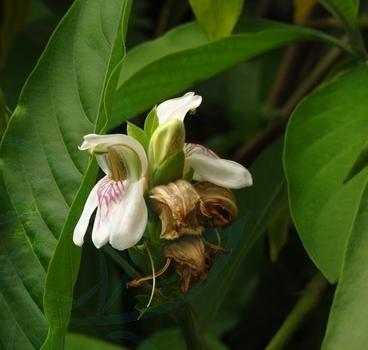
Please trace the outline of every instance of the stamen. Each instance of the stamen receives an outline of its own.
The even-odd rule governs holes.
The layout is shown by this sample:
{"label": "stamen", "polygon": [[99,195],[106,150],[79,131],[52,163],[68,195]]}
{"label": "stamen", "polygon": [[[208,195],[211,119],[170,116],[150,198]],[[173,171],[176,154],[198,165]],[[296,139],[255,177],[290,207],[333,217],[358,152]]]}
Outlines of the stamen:
{"label": "stamen", "polygon": [[117,152],[111,147],[109,147],[108,150],[107,154],[107,158],[109,163],[109,167],[111,171],[111,178],[115,181],[119,181],[123,180],[127,178],[127,175],[125,167],[121,158]]}
{"label": "stamen", "polygon": [[144,282],[150,280],[154,278],[157,278],[163,274],[169,267],[171,263],[171,259],[169,258],[167,258],[165,264],[163,268],[157,272],[154,276],[152,275],[144,277],[139,279],[135,279],[127,283],[127,287],[137,287],[141,286]]}

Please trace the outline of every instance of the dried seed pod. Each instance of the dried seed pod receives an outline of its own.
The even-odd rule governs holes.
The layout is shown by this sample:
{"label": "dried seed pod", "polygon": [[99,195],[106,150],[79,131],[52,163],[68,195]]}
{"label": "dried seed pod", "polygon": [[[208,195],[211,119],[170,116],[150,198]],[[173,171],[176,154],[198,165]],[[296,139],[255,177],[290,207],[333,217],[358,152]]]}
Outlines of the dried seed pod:
{"label": "dried seed pod", "polygon": [[151,195],[155,202],[156,208],[161,220],[162,228],[160,237],[166,239],[175,239],[185,234],[199,234],[203,232],[204,228],[200,222],[201,200],[197,192],[191,184],[184,180],[177,180],[175,182],[153,188]]}
{"label": "dried seed pod", "polygon": [[234,220],[237,215],[238,211],[236,204],[235,198],[231,190],[216,185],[209,182],[199,182],[195,184],[194,183],[194,187],[200,197],[202,203],[201,207],[201,211],[203,215],[202,222],[209,222],[215,226],[222,226],[226,225],[230,223]]}
{"label": "dried seed pod", "polygon": [[191,235],[187,235],[169,244],[165,247],[164,254],[165,257],[173,260],[178,264],[176,269],[178,273],[182,278],[182,283],[181,288],[184,293],[188,291],[190,286],[191,278],[199,278],[203,279],[206,278],[211,264],[209,255],[202,237]]}

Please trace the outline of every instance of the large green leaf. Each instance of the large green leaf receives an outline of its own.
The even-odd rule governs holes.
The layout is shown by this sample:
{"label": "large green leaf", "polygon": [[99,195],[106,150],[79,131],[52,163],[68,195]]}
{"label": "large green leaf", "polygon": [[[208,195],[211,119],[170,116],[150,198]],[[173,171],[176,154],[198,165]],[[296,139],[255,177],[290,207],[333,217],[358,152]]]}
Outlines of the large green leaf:
{"label": "large green leaf", "polygon": [[335,350],[358,350],[367,348],[368,338],[367,326],[368,312],[368,292],[367,288],[368,272],[368,188],[367,185],[362,195],[360,204],[350,235],[340,279],[335,295],[329,319],[327,330],[322,349]]}
{"label": "large green leaf", "polygon": [[[47,336],[48,326],[51,325],[47,345],[53,349],[62,348],[64,331],[67,326],[71,305],[71,295],[79,264],[80,248],[74,247],[71,238],[73,227],[88,192],[93,183],[97,167],[93,162],[86,173],[88,157],[76,148],[85,134],[101,129],[106,122],[111,103],[111,97],[117,79],[111,79],[111,74],[122,58],[123,52],[121,23],[128,2],[124,0],[77,0],[59,25],[34,71],[27,81],[3,139],[0,155],[2,176],[0,181],[2,217],[0,223],[1,234],[0,257],[1,305],[0,318],[2,322],[0,340],[4,348],[29,349],[39,349]],[[46,282],[47,286],[44,304],[43,299]]]}
{"label": "large green leaf", "polygon": [[288,126],[286,139],[284,160],[289,189],[290,206],[294,222],[305,247],[311,258],[330,281],[335,281],[339,278],[344,258],[345,250],[360,203],[364,187],[367,181],[367,172],[363,171],[344,186],[343,181],[357,155],[366,141],[368,130],[368,119],[366,107],[364,103],[368,96],[368,71],[367,67],[362,67],[324,86],[304,99],[295,110]]}
{"label": "large green leaf", "polygon": [[[203,327],[211,327],[213,318],[225,297],[235,297],[240,285],[245,290],[255,284],[253,273],[245,274],[244,266],[250,259],[253,249],[264,233],[275,211],[286,203],[286,183],[283,172],[281,159],[282,151],[282,140],[279,140],[268,149],[255,163],[251,170],[255,184],[250,188],[245,188],[237,193],[239,210],[241,219],[226,232],[227,238],[225,249],[230,253],[218,257],[205,283],[201,286],[194,288],[189,298],[193,298],[192,304]],[[236,315],[243,304],[240,297],[237,302],[233,302],[232,312]],[[232,322],[228,310],[223,310],[228,322]]]}
{"label": "large green leaf", "polygon": [[176,28],[160,38],[140,45],[128,52],[124,64],[124,68],[121,72],[117,93],[116,106],[110,127],[120,124],[122,117],[129,118],[150,108],[155,104],[167,98],[183,92],[197,82],[208,78],[236,64],[249,59],[280,46],[298,41],[315,40],[323,40],[334,44],[341,45],[336,40],[314,30],[267,21],[255,20],[248,20],[244,25],[240,26],[237,33],[225,38],[216,41],[210,42],[200,27],[195,23],[190,23]]}
{"label": "large green leaf", "polygon": [[229,35],[232,31],[241,13],[244,0],[230,0],[226,1],[218,0],[189,0],[189,2],[195,15],[197,20],[206,32],[210,39],[217,39]]}

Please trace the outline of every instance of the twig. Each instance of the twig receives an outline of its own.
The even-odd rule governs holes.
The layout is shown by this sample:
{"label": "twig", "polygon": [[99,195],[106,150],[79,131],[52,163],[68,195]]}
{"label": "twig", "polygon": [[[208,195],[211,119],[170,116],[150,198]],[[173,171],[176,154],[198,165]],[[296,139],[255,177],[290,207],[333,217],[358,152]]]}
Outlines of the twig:
{"label": "twig", "polygon": [[317,273],[307,285],[303,293],[290,313],[285,320],[282,325],[266,347],[265,350],[278,350],[283,349],[311,312],[319,303],[327,286],[327,282],[321,274]]}

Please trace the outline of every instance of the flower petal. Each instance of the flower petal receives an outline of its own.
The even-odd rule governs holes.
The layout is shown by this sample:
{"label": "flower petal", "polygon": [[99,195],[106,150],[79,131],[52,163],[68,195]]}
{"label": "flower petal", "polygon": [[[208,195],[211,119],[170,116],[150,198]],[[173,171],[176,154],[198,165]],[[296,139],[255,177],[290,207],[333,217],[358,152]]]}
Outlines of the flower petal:
{"label": "flower petal", "polygon": [[193,93],[195,92],[187,92],[184,96],[171,99],[165,101],[157,106],[157,114],[160,125],[176,118],[183,121],[185,116],[187,112],[196,108],[200,105],[202,101],[202,97]]}
{"label": "flower petal", "polygon": [[91,191],[87,199],[83,210],[79,220],[74,230],[73,237],[73,243],[79,246],[82,246],[84,242],[84,236],[86,232],[91,216],[96,208],[98,204],[98,199],[97,192],[99,185],[102,180],[100,180],[94,187]]}
{"label": "flower petal", "polygon": [[104,214],[100,207],[97,210],[93,228],[92,235],[92,240],[95,246],[99,249],[109,241],[109,220],[110,216],[105,213]]}
{"label": "flower petal", "polygon": [[110,237],[110,243],[115,249],[122,250],[128,249],[138,243],[142,236],[146,228],[148,215],[147,214],[147,208],[143,194],[144,192],[144,179],[137,182],[132,182],[128,184],[126,193],[124,194],[124,198],[121,202],[118,209],[118,213],[115,213],[110,223],[110,228],[111,232]]}
{"label": "flower petal", "polygon": [[[143,147],[138,141],[131,137],[127,135],[121,134],[99,135],[95,134],[89,134],[84,136],[84,140],[82,144],[79,148],[81,150],[88,150],[92,152],[101,153],[107,152],[109,147],[113,147],[117,145],[121,145],[129,148],[134,151],[137,155],[141,164],[142,176],[146,173],[147,167],[147,157],[145,151]],[[107,174],[109,173],[106,162],[100,159],[98,159],[100,165],[102,170]],[[102,156],[97,154],[98,158],[104,157]]]}
{"label": "flower petal", "polygon": [[99,248],[106,244],[109,240],[111,232],[111,224],[116,216],[120,217],[120,207],[125,198],[127,181],[115,181],[106,175],[99,183],[97,191],[98,203],[98,207],[93,228],[92,236],[92,240],[95,246]]}
{"label": "flower petal", "polygon": [[208,181],[219,186],[236,189],[251,186],[253,183],[251,174],[244,166],[234,161],[219,158],[210,150],[200,145],[186,144],[185,148],[186,158],[186,165],[188,165],[194,169],[194,179],[198,181]]}

